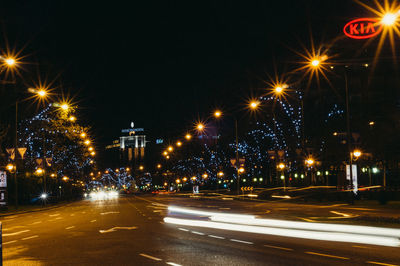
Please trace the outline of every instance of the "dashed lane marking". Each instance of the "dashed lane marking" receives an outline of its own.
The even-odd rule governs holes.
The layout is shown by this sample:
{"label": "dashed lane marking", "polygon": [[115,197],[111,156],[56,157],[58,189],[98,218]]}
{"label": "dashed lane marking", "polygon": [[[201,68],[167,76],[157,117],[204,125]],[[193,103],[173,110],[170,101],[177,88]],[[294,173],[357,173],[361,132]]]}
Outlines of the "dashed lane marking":
{"label": "dashed lane marking", "polygon": [[371,247],[362,246],[356,245],[351,246],[353,247],[367,249],[371,249]]}
{"label": "dashed lane marking", "polygon": [[3,242],[3,245],[11,244],[17,242],[17,240],[11,240],[13,241]]}
{"label": "dashed lane marking", "polygon": [[264,247],[272,248],[277,249],[291,251],[293,251],[293,249],[289,248],[276,246],[270,245],[264,245]]}
{"label": "dashed lane marking", "polygon": [[34,235],[34,236],[27,237],[25,238],[20,239],[22,240],[27,240],[39,237],[38,235]]}
{"label": "dashed lane marking", "polygon": [[350,259],[346,257],[342,257],[333,255],[320,253],[312,252],[304,252],[307,254],[321,256],[333,258],[345,260],[349,260]]}
{"label": "dashed lane marking", "polygon": [[12,236],[21,234],[27,232],[31,231],[29,230],[24,230],[16,232],[12,233],[9,233],[3,234],[3,237],[8,236]]}
{"label": "dashed lane marking", "polygon": [[399,266],[395,264],[389,264],[380,262],[370,261],[366,261],[366,263],[379,265],[390,266]]}
{"label": "dashed lane marking", "polygon": [[100,233],[106,233],[115,232],[115,231],[120,229],[121,231],[121,229],[124,230],[130,230],[137,229],[137,227],[135,226],[131,226],[133,227],[115,227],[105,230],[99,230]]}
{"label": "dashed lane marking", "polygon": [[64,229],[68,230],[76,227],[74,226],[69,226],[71,227],[67,227]]}
{"label": "dashed lane marking", "polygon": [[118,214],[121,212],[112,211],[108,212],[100,213],[100,215],[114,214]]}
{"label": "dashed lane marking", "polygon": [[188,231],[190,231],[188,229],[180,228],[178,228],[179,230],[187,232]]}
{"label": "dashed lane marking", "polygon": [[153,260],[158,261],[162,261],[162,259],[145,254],[141,253],[139,255],[147,258]]}
{"label": "dashed lane marking", "polygon": [[28,225],[33,225],[38,224],[43,222],[41,221],[38,221],[34,222]]}
{"label": "dashed lane marking", "polygon": [[225,237],[218,236],[212,235],[208,235],[209,237],[219,239],[225,239]]}
{"label": "dashed lane marking", "polygon": [[191,231],[191,233],[199,235],[206,235],[203,233],[195,231]]}
{"label": "dashed lane marking", "polygon": [[248,244],[255,244],[252,242],[245,241],[234,239],[230,239],[230,241],[241,243]]}
{"label": "dashed lane marking", "polygon": [[50,217],[59,216],[60,214],[58,212],[57,214],[53,214],[49,215]]}
{"label": "dashed lane marking", "polygon": [[91,220],[90,222],[92,223],[98,221],[96,220]]}
{"label": "dashed lane marking", "polygon": [[183,265],[172,262],[166,262],[166,264],[174,266],[181,266]]}

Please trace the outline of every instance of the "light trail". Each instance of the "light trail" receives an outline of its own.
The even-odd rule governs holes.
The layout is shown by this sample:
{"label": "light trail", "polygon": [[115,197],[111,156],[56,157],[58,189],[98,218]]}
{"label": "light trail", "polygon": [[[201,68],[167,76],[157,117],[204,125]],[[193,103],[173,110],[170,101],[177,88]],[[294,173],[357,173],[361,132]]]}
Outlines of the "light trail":
{"label": "light trail", "polygon": [[182,219],[166,217],[163,222],[178,225],[198,227],[244,232],[250,233],[271,235],[307,239],[328,241],[345,242],[376,245],[385,246],[398,247],[400,246],[400,242],[399,238],[395,237],[364,235],[352,233],[345,233],[321,231],[311,231],[269,227],[263,227],[251,225],[234,224],[208,221],[203,221],[187,219]]}
{"label": "light trail", "polygon": [[389,237],[400,238],[400,229],[386,228],[374,227],[368,226],[346,225],[340,224],[318,223],[312,223],[292,221],[279,220],[271,219],[238,219],[240,218],[235,219],[218,216],[211,216],[210,219],[216,222],[225,222],[233,224],[238,224],[256,226],[263,226],[293,229],[312,230],[316,230],[328,232],[347,233],[355,234],[372,235],[385,236]]}

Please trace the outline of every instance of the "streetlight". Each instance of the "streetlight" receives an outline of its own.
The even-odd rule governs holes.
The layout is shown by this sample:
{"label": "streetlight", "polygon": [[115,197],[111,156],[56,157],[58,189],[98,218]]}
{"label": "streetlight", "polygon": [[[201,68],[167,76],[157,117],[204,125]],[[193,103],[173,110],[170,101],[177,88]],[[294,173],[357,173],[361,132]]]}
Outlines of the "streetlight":
{"label": "streetlight", "polygon": [[176,145],[179,147],[182,146],[182,142],[181,141],[177,141]]}
{"label": "streetlight", "polygon": [[139,166],[139,170],[144,170],[144,166],[140,165],[142,166]]}
{"label": "streetlight", "polygon": [[185,138],[188,140],[190,140],[192,137],[189,133],[185,135]]}
{"label": "streetlight", "polygon": [[173,147],[172,146],[168,146],[167,150],[170,152],[174,151],[173,150]]}
{"label": "streetlight", "polygon": [[85,140],[84,143],[86,145],[90,145],[91,143],[91,141],[89,140]]}
{"label": "streetlight", "polygon": [[202,132],[205,128],[204,124],[203,123],[199,123],[196,125],[196,129],[200,132]]}
{"label": "streetlight", "polygon": [[80,135],[81,138],[84,138],[88,135],[84,132],[82,132]]}
{"label": "streetlight", "polygon": [[252,100],[251,102],[250,100],[249,106],[251,110],[256,110],[258,107],[260,103],[258,101],[254,100]]}
{"label": "streetlight", "polygon": [[10,172],[12,172],[15,168],[15,166],[13,164],[9,163],[6,167],[6,169]]}
{"label": "streetlight", "polygon": [[222,112],[218,110],[217,109],[214,113],[214,117],[216,118],[220,118],[222,116]]}
{"label": "streetlight", "polygon": [[363,153],[359,150],[357,149],[353,151],[354,158],[355,156],[357,160],[362,154]]}
{"label": "streetlight", "polygon": [[159,169],[163,166],[161,164],[157,164],[157,168]]}
{"label": "streetlight", "polygon": [[387,13],[382,17],[381,21],[383,25],[384,24],[386,26],[393,26],[396,22],[398,15],[394,13]]}
{"label": "streetlight", "polygon": [[74,116],[70,116],[69,119],[71,122],[75,122],[76,121],[76,117]]}
{"label": "streetlight", "polygon": [[67,111],[70,107],[67,103],[62,103],[60,106],[60,107],[63,111]]}

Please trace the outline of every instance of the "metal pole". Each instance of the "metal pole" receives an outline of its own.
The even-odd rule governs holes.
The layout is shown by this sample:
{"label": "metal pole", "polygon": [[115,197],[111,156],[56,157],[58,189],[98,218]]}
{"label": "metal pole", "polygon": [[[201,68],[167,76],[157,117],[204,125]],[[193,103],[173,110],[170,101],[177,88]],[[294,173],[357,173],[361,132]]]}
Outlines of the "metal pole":
{"label": "metal pole", "polygon": [[2,234],[2,224],[0,221],[0,266],[4,265],[3,264],[3,249]]}
{"label": "metal pole", "polygon": [[16,101],[15,116],[15,147],[14,154],[15,170],[14,174],[15,192],[15,209],[18,209],[18,196],[17,177],[17,157],[18,147],[17,149],[18,143],[18,100]]}
{"label": "metal pole", "polygon": [[240,195],[240,184],[239,167],[239,161],[238,144],[238,123],[236,117],[235,120],[235,126],[236,144],[236,162],[237,180],[237,194]]}
{"label": "metal pole", "polygon": [[346,103],[346,115],[347,133],[348,151],[348,155],[350,156],[349,160],[350,168],[350,188],[353,189],[353,180],[352,161],[353,161],[352,154],[351,136],[350,121],[350,115],[349,102],[348,83],[347,75],[346,70],[344,74],[345,81],[345,85]]}

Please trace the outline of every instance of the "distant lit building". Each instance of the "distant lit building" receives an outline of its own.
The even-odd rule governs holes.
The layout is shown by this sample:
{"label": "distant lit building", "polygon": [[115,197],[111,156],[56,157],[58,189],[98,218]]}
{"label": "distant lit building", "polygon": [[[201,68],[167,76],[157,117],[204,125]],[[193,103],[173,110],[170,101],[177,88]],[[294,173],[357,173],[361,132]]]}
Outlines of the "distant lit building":
{"label": "distant lit building", "polygon": [[118,140],[114,140],[112,144],[105,147],[109,158],[106,158],[118,166],[133,166],[144,163],[146,146],[146,136],[143,128],[134,128],[133,121],[131,124],[131,128],[120,130],[125,135],[120,136]]}

